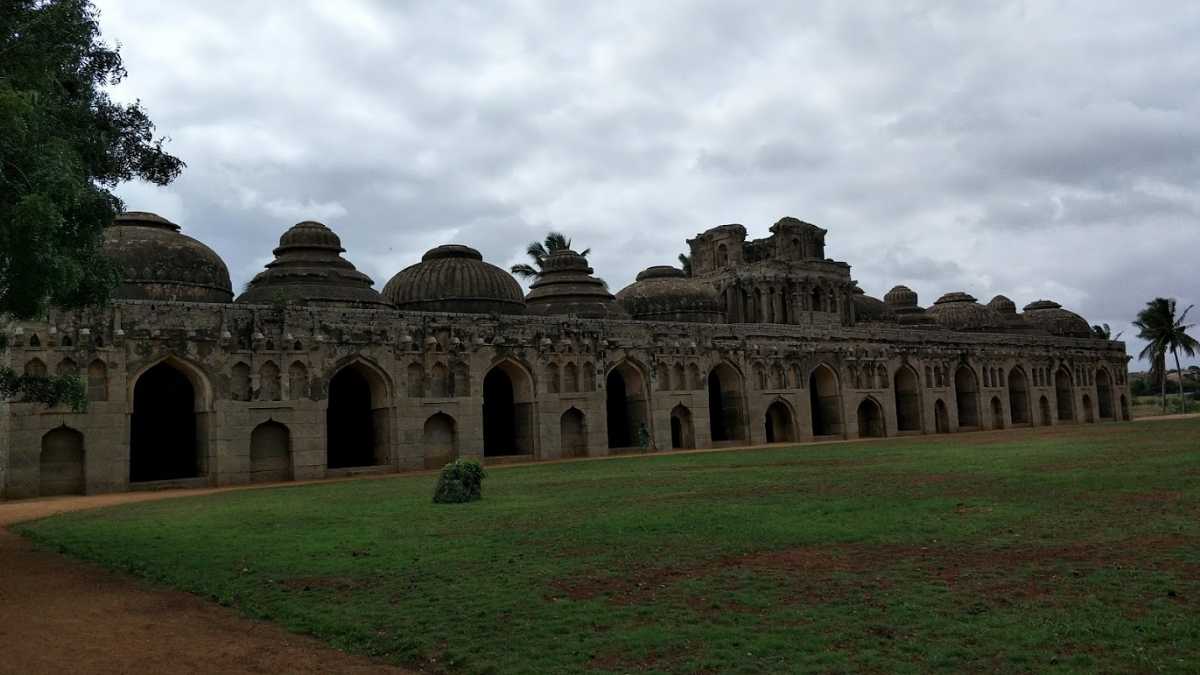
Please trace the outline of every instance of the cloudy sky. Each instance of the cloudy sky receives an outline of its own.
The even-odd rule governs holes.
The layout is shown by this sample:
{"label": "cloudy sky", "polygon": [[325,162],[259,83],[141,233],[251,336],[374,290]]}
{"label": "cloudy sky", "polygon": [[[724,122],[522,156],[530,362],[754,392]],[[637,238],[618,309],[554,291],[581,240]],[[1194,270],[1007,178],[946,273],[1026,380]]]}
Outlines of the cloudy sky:
{"label": "cloudy sky", "polygon": [[524,244],[554,228],[593,250],[590,262],[615,291],[647,265],[673,263],[687,238],[716,224],[743,223],[754,237],[787,214],[828,228],[828,255],[847,262],[867,293],[881,297],[893,284],[909,284],[927,305],[946,291],[964,290],[985,301],[1000,292],[1023,304],[1047,297],[1132,337],[1127,321],[1155,294],[1200,303],[1200,5],[1176,2],[670,2],[262,2],[165,3],[152,0],[99,1],[104,38],[120,43],[130,75],[115,94],[142,102],[188,169],[168,188],[131,184],[119,190],[131,209],[159,211],[224,256],[238,288],[267,262],[280,233],[296,221],[318,219],[340,233],[350,260],[382,284],[440,242],[469,243],[502,267],[521,261]]}

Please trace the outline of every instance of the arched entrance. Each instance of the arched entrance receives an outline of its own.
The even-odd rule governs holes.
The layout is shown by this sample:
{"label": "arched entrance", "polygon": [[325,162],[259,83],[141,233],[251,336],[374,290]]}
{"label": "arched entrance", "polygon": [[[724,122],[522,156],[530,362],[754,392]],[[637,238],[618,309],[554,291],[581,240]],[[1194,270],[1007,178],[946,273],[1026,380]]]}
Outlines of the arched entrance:
{"label": "arched entrance", "polygon": [[934,406],[935,428],[937,433],[949,433],[949,422],[947,406],[941,399],[937,399]]}
{"label": "arched entrance", "polygon": [[84,494],[86,490],[84,452],[84,437],[80,432],[65,426],[46,432],[42,439],[40,458],[39,496],[48,496],[78,494]]}
{"label": "arched entrance", "polygon": [[1087,423],[1093,423],[1096,421],[1091,399],[1088,394],[1084,394],[1081,401],[1083,409],[1084,421]]}
{"label": "arched entrance", "polygon": [[955,393],[960,429],[974,429],[980,426],[978,391],[978,384],[976,376],[973,370],[964,364],[958,368],[955,374]]}
{"label": "arched entrance", "polygon": [[812,416],[812,432],[814,436],[840,435],[844,433],[844,427],[842,419],[840,390],[837,378],[832,369],[823,364],[816,367],[811,374],[809,380],[810,399]]}
{"label": "arched entrance", "polygon": [[739,373],[727,363],[721,363],[712,369],[708,376],[708,390],[710,429],[712,443],[723,443],[740,440],[745,440],[744,425],[742,410],[742,380]]}
{"label": "arched entrance", "polygon": [[250,482],[268,482],[292,480],[292,465],[290,449],[290,432],[286,426],[278,422],[268,421],[257,426],[251,433],[250,446],[251,461],[250,466]]}
{"label": "arched entrance", "polygon": [[1022,369],[1014,367],[1009,371],[1007,384],[1009,392],[1010,413],[1013,425],[1023,425],[1030,424],[1029,400],[1027,379]]}
{"label": "arched entrance", "polygon": [[672,409],[670,413],[672,446],[673,449],[689,449],[695,447],[693,418],[690,410],[680,403]]}
{"label": "arched entrance", "polygon": [[429,469],[439,468],[458,458],[456,427],[455,420],[449,415],[439,412],[429,417],[423,425],[422,442],[425,467]]}
{"label": "arched entrance", "polygon": [[628,362],[623,362],[610,370],[606,378],[606,403],[608,438],[608,447],[612,449],[641,447],[645,436],[645,442],[649,444],[650,432],[646,407],[645,380],[641,372]]}
{"label": "arched entrance", "polygon": [[896,373],[894,379],[894,390],[896,402],[897,424],[897,430],[903,432],[920,431],[922,427],[921,422],[920,395],[917,373],[910,367],[904,364]]}
{"label": "arched entrance", "polygon": [[857,412],[859,437],[885,437],[885,430],[882,410],[875,400],[869,398],[863,400],[858,407]]}
{"label": "arched entrance", "polygon": [[532,455],[534,451],[533,416],[533,385],[531,377],[524,369],[510,361],[502,361],[489,370],[484,379],[483,396],[484,456]]}
{"label": "arched entrance", "polygon": [[1048,398],[1044,395],[1040,397],[1039,402],[1040,424],[1044,426],[1050,426],[1052,423],[1051,407]]}
{"label": "arched entrance", "polygon": [[588,455],[586,418],[583,412],[572,406],[561,417],[560,424],[562,457],[567,458],[585,457]]}
{"label": "arched entrance", "polygon": [[1060,367],[1055,374],[1055,390],[1057,402],[1057,408],[1058,420],[1062,422],[1074,420],[1074,406],[1071,376],[1065,367]]}
{"label": "arched entrance", "polygon": [[790,408],[782,401],[777,400],[766,409],[765,422],[766,443],[791,442],[796,441],[793,418]]}
{"label": "arched entrance", "polygon": [[379,375],[369,368],[359,363],[353,363],[339,370],[330,381],[327,414],[327,467],[331,469],[381,465],[387,463],[387,424],[386,387]]}
{"label": "arched entrance", "polygon": [[1096,371],[1095,379],[1099,417],[1103,419],[1109,420],[1113,419],[1114,414],[1113,407],[1113,395],[1110,376],[1105,369],[1100,369]]}
{"label": "arched entrance", "polygon": [[991,424],[991,429],[1004,429],[1004,416],[1002,404],[999,397],[993,396],[990,402]]}
{"label": "arched entrance", "polygon": [[139,482],[190,478],[202,475],[202,459],[197,431],[196,394],[191,382],[181,371],[165,362],[151,367],[139,377],[134,387],[134,398],[130,434],[130,482]]}

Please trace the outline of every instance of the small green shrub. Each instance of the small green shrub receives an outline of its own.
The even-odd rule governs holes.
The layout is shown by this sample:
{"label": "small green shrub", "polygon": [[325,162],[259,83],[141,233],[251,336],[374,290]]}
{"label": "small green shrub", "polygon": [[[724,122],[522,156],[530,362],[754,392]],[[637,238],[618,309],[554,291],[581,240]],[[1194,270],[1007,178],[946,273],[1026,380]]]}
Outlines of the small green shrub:
{"label": "small green shrub", "polygon": [[481,499],[482,495],[481,489],[483,480],[487,475],[479,461],[458,459],[445,465],[440,474],[433,499],[434,503],[463,503]]}

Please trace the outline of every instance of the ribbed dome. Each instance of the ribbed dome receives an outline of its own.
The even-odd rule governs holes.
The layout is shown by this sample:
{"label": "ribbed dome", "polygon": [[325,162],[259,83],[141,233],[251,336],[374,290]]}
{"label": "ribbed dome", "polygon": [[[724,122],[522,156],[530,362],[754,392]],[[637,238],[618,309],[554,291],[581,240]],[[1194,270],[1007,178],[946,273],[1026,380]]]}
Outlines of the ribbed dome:
{"label": "ribbed dome", "polygon": [[480,252],[467,246],[450,244],[437,247],[427,252],[421,262],[408,267],[398,273],[388,282],[383,291],[384,297],[401,309],[419,311],[476,313],[524,314],[525,303],[520,286],[511,275],[500,268],[483,261]]}
{"label": "ribbed dome", "polygon": [[884,297],[886,304],[894,309],[918,308],[918,297],[917,293],[906,286],[902,285],[897,285],[890,290]]}
{"label": "ribbed dome", "polygon": [[883,301],[868,295],[860,288],[854,285],[851,299],[855,313],[855,321],[860,322],[891,322],[895,320],[895,315],[892,309]]}
{"label": "ribbed dome", "polygon": [[228,270],[222,259],[206,245],[181,233],[179,226],[156,214],[136,211],[120,214],[104,232],[103,253],[121,269],[122,281],[112,296],[119,299],[229,303],[233,296]]}
{"label": "ribbed dome", "polygon": [[552,252],[543,259],[541,274],[531,286],[530,292],[525,299],[528,313],[536,315],[572,315],[587,318],[628,318],[625,312],[607,289],[603,281],[593,276],[593,269],[588,265],[585,257],[569,249],[561,249]]}
{"label": "ribbed dome", "polygon": [[1025,306],[1021,316],[1029,324],[1037,328],[1059,336],[1087,338],[1092,336],[1090,326],[1084,318],[1077,314],[1062,308],[1060,304],[1049,300],[1038,300]]}
{"label": "ribbed dome", "polygon": [[1012,300],[1003,295],[996,295],[986,306],[1000,314],[1010,315],[1016,313],[1016,305]]}
{"label": "ribbed dome", "polygon": [[702,281],[690,278],[681,270],[670,266],[652,266],[638,274],[635,282],[616,293],[616,299],[633,318],[641,320],[652,320],[709,323],[725,323],[724,317],[716,291],[712,286]]}
{"label": "ribbed dome", "polygon": [[926,314],[933,317],[940,326],[953,330],[966,331],[992,331],[1001,330],[1006,326],[1003,318],[994,311],[979,304],[973,296],[963,292],[952,292],[944,295],[935,302],[933,306],[926,310]]}
{"label": "ribbed dome", "polygon": [[273,251],[275,259],[266,265],[266,269],[255,276],[237,299],[239,303],[262,304],[326,304],[368,307],[387,306],[381,295],[372,288],[373,281],[340,255],[344,252],[338,236],[323,224],[307,220],[291,227],[280,238],[280,245]]}

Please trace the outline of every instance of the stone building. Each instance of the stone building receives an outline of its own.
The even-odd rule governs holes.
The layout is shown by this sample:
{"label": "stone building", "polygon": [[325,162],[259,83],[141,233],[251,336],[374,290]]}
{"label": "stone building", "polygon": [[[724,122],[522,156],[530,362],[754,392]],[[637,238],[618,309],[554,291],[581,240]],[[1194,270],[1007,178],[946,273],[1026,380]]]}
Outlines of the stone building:
{"label": "stone building", "polygon": [[575,251],[553,253],[527,296],[513,277],[465,245],[439,246],[389,280],[381,292],[348,260],[336,234],[320,223],[302,222],[283,233],[271,263],[235,298],[226,266],[217,254],[157,214],[127,213],[107,229],[105,249],[125,271],[115,302],[105,308],[51,312],[46,320],[4,324],[3,364],[28,373],[76,374],[87,382],[87,412],[0,401],[0,498],[104,492],[178,485],[220,485],[438,467],[453,457],[480,457],[487,461],[548,459],[820,439],[895,436],[1129,419],[1125,345],[1091,337],[1085,320],[1051,301],[1030,302],[1021,312],[1003,295],[984,305],[964,292],[947,293],[925,309],[911,289],[897,285],[882,300],[866,296],[850,276],[850,265],[825,258],[825,230],[789,217],[777,222],[766,239],[748,240],[742,225],[717,226],[690,240],[693,277],[669,266],[650,267],[614,296]]}

